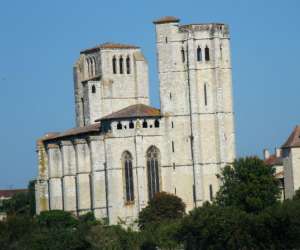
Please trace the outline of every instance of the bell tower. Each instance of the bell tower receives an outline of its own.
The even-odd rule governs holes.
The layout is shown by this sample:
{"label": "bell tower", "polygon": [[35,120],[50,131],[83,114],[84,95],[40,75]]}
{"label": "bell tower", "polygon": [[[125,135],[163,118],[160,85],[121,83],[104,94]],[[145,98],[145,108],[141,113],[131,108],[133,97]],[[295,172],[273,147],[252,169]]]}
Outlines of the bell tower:
{"label": "bell tower", "polygon": [[[184,141],[189,141],[190,153],[189,157],[193,179],[193,193],[195,206],[201,205],[203,201],[211,199],[220,186],[216,175],[222,167],[233,162],[235,155],[235,141],[231,70],[229,34],[229,29],[227,25],[219,23],[197,24],[180,25],[178,17],[165,17],[155,21],[158,69],[159,73],[161,110],[164,116],[167,116],[174,126],[173,140],[180,145]],[[180,127],[180,131],[175,130]]]}
{"label": "bell tower", "polygon": [[132,45],[110,43],[106,43],[95,47],[81,51],[80,57],[75,64],[74,69],[74,86],[75,92],[76,124],[80,127],[91,124],[97,119],[128,106],[136,104],[149,104],[148,83],[148,65],[139,47]]}

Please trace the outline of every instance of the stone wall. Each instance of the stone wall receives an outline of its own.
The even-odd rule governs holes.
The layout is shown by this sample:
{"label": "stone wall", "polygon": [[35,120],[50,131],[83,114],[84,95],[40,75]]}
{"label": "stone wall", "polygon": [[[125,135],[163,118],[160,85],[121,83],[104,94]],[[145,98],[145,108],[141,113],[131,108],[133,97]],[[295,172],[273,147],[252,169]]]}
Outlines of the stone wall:
{"label": "stone wall", "polygon": [[[216,175],[225,164],[230,164],[235,156],[235,140],[232,95],[231,70],[228,26],[218,24],[181,26],[176,23],[166,23],[156,25],[161,108],[161,117],[134,117],[130,119],[120,119],[110,120],[106,131],[86,132],[78,135],[40,141],[38,152],[39,160],[39,178],[37,185],[39,204],[37,208],[38,212],[49,209],[63,209],[78,214],[93,211],[97,218],[108,218],[111,224],[116,224],[120,219],[130,224],[137,218],[139,211],[145,207],[149,199],[148,187],[147,152],[153,145],[159,150],[159,190],[175,194],[181,197],[190,210],[207,200],[211,200],[218,189],[219,185]],[[76,115],[77,126],[93,123],[95,119],[133,104],[141,103],[148,104],[148,69],[146,61],[140,51],[140,49],[106,49],[81,54],[74,68]],[[128,202],[126,199],[123,154],[128,151],[132,157],[134,196],[134,201]],[[112,58],[131,57],[131,72],[122,74],[114,73],[112,67]],[[97,65],[93,71],[87,70],[87,60],[94,60],[91,65]],[[202,48],[202,60],[198,62],[196,53],[198,46]],[[210,59],[205,61],[205,47],[209,47]],[[129,122],[134,122],[134,128],[129,128]],[[147,121],[147,128],[142,127],[143,121]],[[122,129],[118,129],[118,123],[122,124]],[[155,122],[159,121],[159,126],[155,126]]]}
{"label": "stone wall", "polygon": [[[128,106],[141,103],[149,105],[148,76],[148,65],[140,50],[136,48],[128,49],[113,49],[101,49],[96,52],[90,53],[82,53],[79,58],[74,67],[75,104],[76,110],[76,122],[78,127],[94,123],[96,119],[101,118],[116,111]],[[87,62],[91,58],[96,58],[96,70],[93,70],[92,74],[88,72],[88,66]],[[123,60],[123,73],[120,73],[119,61],[121,57]],[[113,58],[116,58],[116,71],[114,74],[112,62]],[[129,70],[127,72],[126,61],[129,57]]]}
{"label": "stone wall", "polygon": [[[214,194],[218,189],[219,184],[216,175],[224,165],[232,163],[235,156],[235,140],[232,95],[230,52],[228,26],[221,24],[205,24],[180,26],[176,20],[169,22],[156,24],[156,31],[160,88],[161,108],[163,115],[181,126],[176,126],[173,133],[167,133],[171,140],[184,142],[189,141],[192,156],[185,156],[187,161],[191,158],[193,167],[193,181],[195,185],[195,191],[196,203],[200,205],[205,200],[210,200],[210,185],[212,185]],[[197,48],[201,48],[201,59],[197,56]],[[205,53],[209,49],[209,58],[207,61]]]}

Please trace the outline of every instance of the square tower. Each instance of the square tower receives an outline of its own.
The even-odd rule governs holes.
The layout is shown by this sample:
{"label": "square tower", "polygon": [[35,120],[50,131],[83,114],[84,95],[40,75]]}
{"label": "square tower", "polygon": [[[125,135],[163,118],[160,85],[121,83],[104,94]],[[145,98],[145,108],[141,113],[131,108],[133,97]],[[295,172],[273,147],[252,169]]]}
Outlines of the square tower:
{"label": "square tower", "polygon": [[149,104],[148,83],[148,65],[139,47],[132,45],[109,43],[105,43],[90,49],[86,49],[80,53],[80,57],[77,61],[74,67],[74,79],[76,118],[76,123],[78,127],[92,124],[95,120],[100,118],[125,107],[136,104]]}
{"label": "square tower", "polygon": [[194,183],[194,201],[196,206],[201,204],[205,200],[210,200],[219,187],[219,182],[216,176],[222,167],[233,162],[235,155],[235,140],[233,107],[229,34],[228,25],[218,23],[180,25],[178,18],[169,16],[154,21],[156,32],[157,55],[160,84],[160,91],[161,111],[163,116],[168,117],[174,128],[173,136],[176,144],[180,145],[189,139]]}

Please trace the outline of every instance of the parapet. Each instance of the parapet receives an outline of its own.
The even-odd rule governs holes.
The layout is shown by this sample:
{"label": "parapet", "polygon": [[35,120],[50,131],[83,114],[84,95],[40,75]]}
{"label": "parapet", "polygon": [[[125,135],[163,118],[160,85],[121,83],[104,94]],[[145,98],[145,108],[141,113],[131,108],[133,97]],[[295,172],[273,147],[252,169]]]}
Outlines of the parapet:
{"label": "parapet", "polygon": [[135,45],[126,44],[116,43],[108,42],[96,46],[92,48],[86,49],[80,52],[80,54],[87,54],[96,52],[102,49],[139,49],[139,47]]}

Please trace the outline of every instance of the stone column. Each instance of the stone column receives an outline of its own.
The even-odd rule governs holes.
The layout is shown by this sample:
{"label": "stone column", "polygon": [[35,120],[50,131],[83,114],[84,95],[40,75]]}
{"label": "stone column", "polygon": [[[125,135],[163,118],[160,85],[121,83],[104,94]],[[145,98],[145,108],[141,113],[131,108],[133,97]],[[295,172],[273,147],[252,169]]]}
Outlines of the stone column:
{"label": "stone column", "polygon": [[86,140],[84,139],[75,139],[73,142],[75,148],[76,160],[77,185],[77,205],[79,214],[85,213],[89,211],[91,211],[91,190],[90,179],[91,169],[90,152],[89,147]]}
{"label": "stone column", "polygon": [[70,141],[61,141],[60,145],[61,155],[62,153],[63,171],[63,200],[64,210],[66,211],[77,212],[77,206],[76,208],[77,203],[76,198],[76,164],[75,151],[73,145]]}
{"label": "stone column", "polygon": [[146,160],[145,159],[145,150],[143,146],[143,141],[142,136],[137,135],[134,142],[135,144],[135,154],[134,158],[136,159],[135,166],[134,171],[135,169],[136,182],[135,180],[136,185],[135,192],[136,193],[135,198],[137,206],[137,215],[147,204],[148,198],[148,194],[147,190],[148,190],[145,180],[147,180],[147,176],[145,164]]}
{"label": "stone column", "polygon": [[60,150],[58,144],[47,144],[48,158],[49,162],[49,191],[50,195],[49,204],[49,208],[50,210],[59,209],[63,209],[62,194],[62,159]]}
{"label": "stone column", "polygon": [[35,186],[36,207],[36,213],[38,214],[42,211],[49,210],[49,198],[50,198],[48,194],[49,193],[48,188],[48,184],[49,172],[47,155],[45,147],[43,141],[38,141],[37,144],[38,165],[38,177]]}
{"label": "stone column", "polygon": [[105,154],[103,136],[90,136],[89,141],[90,155],[92,171],[91,175],[92,201],[92,208],[97,219],[107,218],[108,213],[107,204],[108,203],[106,193],[106,188],[105,165]]}

